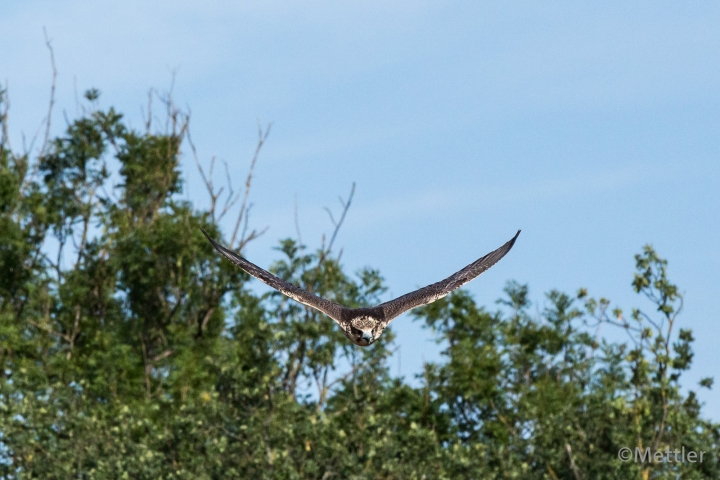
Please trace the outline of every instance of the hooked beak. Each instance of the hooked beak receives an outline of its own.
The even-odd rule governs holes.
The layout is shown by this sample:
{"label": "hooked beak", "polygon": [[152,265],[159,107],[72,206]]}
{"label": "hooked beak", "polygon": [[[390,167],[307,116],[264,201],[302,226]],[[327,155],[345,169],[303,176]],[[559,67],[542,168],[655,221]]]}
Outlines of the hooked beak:
{"label": "hooked beak", "polygon": [[372,336],[370,332],[365,332],[364,330],[362,337],[362,339],[368,342],[368,343],[372,340]]}

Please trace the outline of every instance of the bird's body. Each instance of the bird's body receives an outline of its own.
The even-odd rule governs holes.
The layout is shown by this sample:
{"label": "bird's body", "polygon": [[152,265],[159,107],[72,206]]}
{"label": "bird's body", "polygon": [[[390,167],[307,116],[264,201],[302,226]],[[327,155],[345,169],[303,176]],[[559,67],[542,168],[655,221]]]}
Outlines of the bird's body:
{"label": "bird's body", "polygon": [[374,307],[351,309],[317,296],[312,293],[287,282],[248,261],[236,253],[220,245],[207,235],[203,232],[215,249],[240,268],[292,299],[317,310],[329,316],[339,325],[346,337],[359,346],[367,346],[376,341],[390,322],[399,315],[413,308],[431,303],[443,297],[478,276],[499,261],[513,246],[520,232],[504,245],[443,280]]}

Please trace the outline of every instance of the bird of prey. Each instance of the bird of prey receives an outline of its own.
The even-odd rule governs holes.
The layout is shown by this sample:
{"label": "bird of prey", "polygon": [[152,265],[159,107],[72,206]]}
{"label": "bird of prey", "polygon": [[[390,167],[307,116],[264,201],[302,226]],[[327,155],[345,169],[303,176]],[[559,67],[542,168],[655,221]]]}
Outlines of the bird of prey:
{"label": "bird of prey", "polygon": [[440,282],[435,283],[376,306],[367,308],[349,308],[325,299],[285,281],[248,261],[236,253],[218,244],[203,229],[203,232],[215,249],[226,258],[246,272],[295,301],[313,308],[332,318],[340,327],[346,337],[359,346],[367,346],[376,341],[390,322],[399,315],[411,309],[434,302],[472,280],[491,267],[510,251],[520,233],[520,229],[513,238],[496,250],[484,256]]}

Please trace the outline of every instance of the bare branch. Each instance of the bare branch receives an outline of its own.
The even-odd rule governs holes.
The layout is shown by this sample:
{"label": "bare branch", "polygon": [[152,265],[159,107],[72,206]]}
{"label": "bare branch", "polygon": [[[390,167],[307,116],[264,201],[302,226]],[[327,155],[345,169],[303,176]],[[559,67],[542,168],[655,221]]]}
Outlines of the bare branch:
{"label": "bare branch", "polygon": [[89,196],[87,204],[92,206],[88,210],[83,212],[82,217],[83,228],[80,245],[77,248],[77,257],[75,265],[75,269],[78,266],[84,254],[87,243],[89,226],[93,213],[93,206],[97,206],[97,202],[94,202],[95,194],[97,187],[91,189],[88,195]]}
{"label": "bare branch", "polygon": [[[356,185],[353,181],[349,196],[347,202],[344,202],[342,198],[339,196],[340,203],[343,209],[341,216],[339,220],[335,225],[334,231],[327,248],[327,252],[330,252],[339,230],[343,223],[348,210],[351,204],[354,194]],[[332,220],[332,214],[330,214],[331,218]]]}
{"label": "bare branch", "polygon": [[[233,197],[234,193],[230,176],[228,164],[223,159],[223,163],[225,167],[227,183],[228,185],[228,194],[222,211],[217,219],[218,223],[223,217],[234,205],[240,197],[240,193],[239,193]],[[219,196],[222,190],[222,189],[218,193]]]}
{"label": "bare branch", "polygon": [[338,383],[344,381],[352,375],[358,370],[359,370],[362,365],[363,364],[358,363],[354,363],[351,369],[351,370],[341,377],[337,378],[331,382],[327,383],[325,387],[328,390]]}
{"label": "bare branch", "polygon": [[333,226],[337,228],[337,224],[331,211],[328,207],[324,207],[324,209],[328,214],[333,225]]}
{"label": "bare branch", "polygon": [[174,349],[169,349],[152,358],[150,361],[153,364],[164,358],[168,357],[174,353]]}
{"label": "bare branch", "polygon": [[569,443],[565,443],[566,452],[567,452],[570,461],[570,465],[576,480],[582,480],[582,476],[578,468],[575,463],[573,456],[571,447]]}
{"label": "bare branch", "polygon": [[74,98],[76,111],[75,113],[78,118],[81,114],[82,110],[81,105],[79,100],[77,84],[77,77],[73,75],[73,88]]}
{"label": "bare branch", "polygon": [[638,346],[638,343],[634,336],[630,332],[632,331],[638,333],[642,332],[640,328],[633,327],[626,321],[622,319],[622,324],[609,319],[606,315],[605,315],[597,320],[622,328],[626,332],[629,338],[630,338],[634,345]]}
{"label": "bare branch", "polygon": [[299,222],[298,213],[298,207],[297,194],[295,194],[294,199],[294,220],[296,232],[297,236],[298,246],[302,246],[302,241]]}
{"label": "bare branch", "polygon": [[663,407],[663,413],[658,431],[654,439],[653,446],[653,450],[657,450],[665,430],[665,423],[667,418],[668,410],[667,398],[665,390],[661,388],[661,392]]}
{"label": "bare branch", "polygon": [[7,121],[10,101],[8,91],[8,82],[6,79],[5,84],[5,89],[0,88],[0,102],[3,108],[0,112],[0,151],[1,153],[7,144],[8,150],[12,151],[9,144],[8,128]]}
{"label": "bare branch", "polygon": [[[211,202],[210,211],[211,217],[215,223],[219,222],[237,202],[240,198],[241,192],[235,193],[232,183],[228,163],[223,161],[225,170],[228,192],[221,212],[218,216],[216,212],[219,197],[223,194],[225,186],[216,191],[213,181],[214,167],[216,158],[212,156],[207,176],[201,164],[188,127],[187,136],[193,155],[194,159],[210,197]],[[263,133],[262,125],[258,122],[258,142],[251,163],[245,183],[245,189],[243,199],[234,229],[230,244],[234,244],[241,226],[242,230],[237,249],[240,252],[246,244],[260,236],[267,231],[267,227],[260,232],[254,230],[247,234],[249,215],[252,205],[248,203],[254,170],[260,151],[270,132],[271,123]]]}
{"label": "bare branch", "polygon": [[165,97],[165,98],[161,100],[165,103],[167,111],[166,118],[166,132],[170,131],[169,127],[171,122],[173,127],[172,131],[175,132],[175,127],[177,123],[177,115],[178,111],[174,107],[173,94],[174,86],[178,68],[175,68],[169,69],[171,76],[171,81],[170,88]]}
{"label": "bare branch", "polygon": [[215,193],[212,181],[212,174],[214,167],[215,157],[211,157],[209,176],[206,176],[203,168],[200,162],[195,145],[191,137],[190,129],[188,128],[186,137],[190,146],[194,159],[203,181],[210,196],[211,202],[210,212],[213,220],[215,223],[215,207],[219,194]]}
{"label": "bare branch", "polygon": [[41,329],[54,336],[64,339],[70,343],[70,339],[68,335],[58,332],[53,330],[48,326],[41,324],[27,318],[28,323],[29,323],[37,328]]}
{"label": "bare branch", "polygon": [[658,325],[653,319],[643,312],[639,310],[638,309],[638,314],[641,316],[649,323],[658,331],[658,333],[662,332],[662,325]]}
{"label": "bare branch", "polygon": [[43,31],[46,45],[50,53],[50,57],[53,74],[51,88],[50,100],[49,104],[48,113],[45,124],[45,133],[43,143],[39,154],[40,158],[44,155],[49,141],[50,130],[51,126],[51,118],[55,100],[55,95],[57,72],[54,56],[54,51],[53,49],[45,27],[43,27]]}
{"label": "bare branch", "polygon": [[246,179],[245,186],[245,190],[242,203],[230,242],[231,247],[235,242],[243,217],[243,216],[247,214],[248,204],[248,199],[251,188],[251,184],[255,166],[261,149],[269,135],[273,123],[269,123],[264,133],[263,130],[262,125],[258,119],[258,141]]}
{"label": "bare branch", "polygon": [[148,107],[146,125],[146,132],[149,136],[151,130],[152,118],[152,109],[153,89],[151,88],[148,92]]}
{"label": "bare branch", "polygon": [[669,354],[669,345],[671,334],[673,327],[675,319],[682,310],[684,305],[684,301],[682,295],[677,294],[680,302],[680,304],[678,308],[672,317],[668,316],[668,324],[669,322],[666,341],[666,349]]}
{"label": "bare branch", "polygon": [[80,333],[78,332],[81,315],[80,307],[76,305],[75,312],[75,319],[72,332],[68,340],[69,344],[69,349],[66,357],[69,361],[72,357],[72,351],[74,346],[74,342],[77,336]]}

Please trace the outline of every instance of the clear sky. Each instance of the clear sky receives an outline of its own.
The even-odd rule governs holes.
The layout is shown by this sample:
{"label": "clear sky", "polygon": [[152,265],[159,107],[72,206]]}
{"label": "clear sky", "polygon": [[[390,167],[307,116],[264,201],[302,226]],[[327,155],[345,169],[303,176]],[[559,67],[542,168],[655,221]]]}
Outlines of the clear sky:
{"label": "clear sky", "polygon": [[[507,279],[528,283],[538,310],[545,306],[544,293],[553,287],[573,294],[580,286],[626,309],[650,306],[631,291],[634,257],[647,242],[669,261],[669,276],[685,293],[685,308],[677,326],[692,329],[696,338],[694,364],[684,383],[695,391],[700,378],[720,373],[718,301],[720,294],[720,4],[712,2],[594,2],[324,1],[141,1],[107,2],[4,0],[0,6],[0,82],[10,88],[12,141],[19,148],[21,131],[31,138],[46,113],[51,74],[42,28],[46,27],[54,48],[58,72],[55,134],[63,127],[62,112],[75,116],[74,90],[101,89],[101,107],[115,106],[139,129],[149,87],[168,90],[175,70],[174,99],[192,110],[192,133],[201,158],[227,160],[237,186],[243,181],[257,136],[256,118],[274,125],[258,164],[252,197],[254,226],[270,226],[267,234],[247,247],[246,256],[265,268],[278,256],[272,249],[280,238],[295,236],[294,205],[296,199],[303,240],[313,248],[332,227],[323,207],[339,208],[337,199],[357,183],[355,199],[336,244],[344,249],[343,264],[352,271],[368,265],[379,269],[388,282],[388,299],[442,278],[504,243],[521,227],[523,232],[511,254],[466,287],[480,303],[494,309]],[[422,360],[439,360],[439,348],[409,315],[392,323],[401,346],[402,374],[409,378],[421,369]],[[184,157],[185,197],[202,206],[209,202],[191,157]],[[720,421],[720,384],[712,390],[699,390],[708,415]]]}

